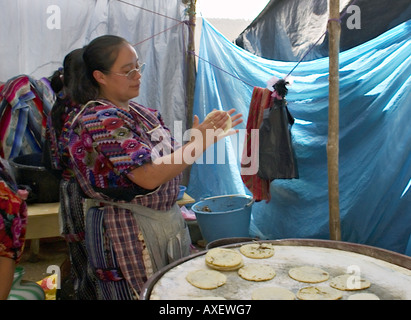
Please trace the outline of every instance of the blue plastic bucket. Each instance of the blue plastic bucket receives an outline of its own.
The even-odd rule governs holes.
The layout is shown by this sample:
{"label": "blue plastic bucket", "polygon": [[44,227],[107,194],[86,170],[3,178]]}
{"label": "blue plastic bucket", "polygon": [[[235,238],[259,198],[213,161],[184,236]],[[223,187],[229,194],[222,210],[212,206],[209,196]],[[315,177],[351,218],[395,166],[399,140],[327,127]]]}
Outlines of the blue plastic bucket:
{"label": "blue plastic bucket", "polygon": [[195,213],[200,230],[205,240],[208,242],[223,238],[238,237],[249,237],[249,231],[252,205],[254,201],[251,196],[243,195],[226,195],[207,198],[194,204],[190,209]]}

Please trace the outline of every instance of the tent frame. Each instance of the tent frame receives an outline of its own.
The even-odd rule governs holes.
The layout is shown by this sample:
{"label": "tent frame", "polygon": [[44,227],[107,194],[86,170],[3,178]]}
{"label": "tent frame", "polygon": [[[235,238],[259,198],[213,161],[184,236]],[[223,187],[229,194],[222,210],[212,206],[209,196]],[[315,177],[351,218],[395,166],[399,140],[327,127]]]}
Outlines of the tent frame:
{"label": "tent frame", "polygon": [[341,240],[339,201],[339,113],[339,53],[341,28],[340,21],[340,7],[339,0],[330,0],[328,28],[329,36],[329,118],[328,139],[327,143],[328,173],[329,207],[329,218],[330,240]]}

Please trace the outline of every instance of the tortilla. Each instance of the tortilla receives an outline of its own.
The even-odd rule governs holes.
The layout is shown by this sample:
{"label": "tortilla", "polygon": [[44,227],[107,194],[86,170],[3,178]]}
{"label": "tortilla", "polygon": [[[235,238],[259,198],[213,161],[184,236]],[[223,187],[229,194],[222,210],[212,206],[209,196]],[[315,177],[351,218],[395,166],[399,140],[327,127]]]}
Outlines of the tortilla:
{"label": "tortilla", "polygon": [[370,293],[355,293],[357,294],[350,295],[347,300],[380,300],[380,299],[377,295]]}
{"label": "tortilla", "polygon": [[295,294],[291,291],[287,289],[280,287],[263,287],[261,288],[255,289],[252,293],[252,300],[295,300]]}
{"label": "tortilla", "polygon": [[348,274],[345,274],[335,277],[330,280],[330,286],[336,289],[345,291],[349,291],[362,290],[370,287],[371,285],[370,281],[367,280],[358,276]]}
{"label": "tortilla", "polygon": [[325,281],[329,279],[329,273],[320,268],[308,266],[301,266],[303,267],[298,267],[290,269],[288,273],[291,278],[298,281],[308,283],[317,283]]}
{"label": "tortilla", "polygon": [[240,277],[246,280],[253,281],[266,281],[271,279],[275,277],[276,273],[274,269],[271,266],[259,264],[250,264],[243,267],[238,270],[238,273]]}
{"label": "tortilla", "polygon": [[301,300],[337,300],[342,298],[342,296],[341,292],[335,289],[325,286],[312,286],[308,287],[305,287],[300,289],[297,293],[297,298]]}
{"label": "tortilla", "polygon": [[206,264],[212,268],[215,268],[219,270],[234,270],[239,268],[242,266],[243,260],[241,255],[238,251],[230,249],[220,248],[213,248],[206,253],[205,258]]}
{"label": "tortilla", "polygon": [[225,275],[218,271],[202,269],[198,269],[190,272],[187,274],[186,279],[189,283],[198,288],[203,289],[209,290],[217,288],[225,284],[227,279]]}
{"label": "tortilla", "polygon": [[241,246],[240,248],[240,252],[245,256],[249,258],[257,259],[261,259],[268,258],[274,255],[274,247],[272,244],[268,243],[254,243],[250,244],[246,244]]}
{"label": "tortilla", "polygon": [[233,271],[237,270],[245,265],[244,264],[243,262],[242,262],[237,265],[230,267],[221,267],[211,264],[209,264],[206,260],[206,265],[213,269],[220,271]]}

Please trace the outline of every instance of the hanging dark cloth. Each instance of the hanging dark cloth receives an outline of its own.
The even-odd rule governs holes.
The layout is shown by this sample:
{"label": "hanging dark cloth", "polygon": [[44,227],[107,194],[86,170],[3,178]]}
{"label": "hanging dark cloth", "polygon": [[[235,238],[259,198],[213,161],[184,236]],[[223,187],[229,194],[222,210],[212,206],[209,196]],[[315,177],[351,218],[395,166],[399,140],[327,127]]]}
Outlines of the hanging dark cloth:
{"label": "hanging dark cloth", "polygon": [[260,127],[259,134],[259,167],[257,175],[262,179],[271,181],[275,179],[290,179],[299,177],[297,164],[295,154],[293,149],[290,129],[294,123],[294,119],[287,107],[287,100],[284,98],[287,92],[285,80],[279,80],[274,86],[275,91],[273,92],[272,104],[270,108],[264,110],[263,121]]}

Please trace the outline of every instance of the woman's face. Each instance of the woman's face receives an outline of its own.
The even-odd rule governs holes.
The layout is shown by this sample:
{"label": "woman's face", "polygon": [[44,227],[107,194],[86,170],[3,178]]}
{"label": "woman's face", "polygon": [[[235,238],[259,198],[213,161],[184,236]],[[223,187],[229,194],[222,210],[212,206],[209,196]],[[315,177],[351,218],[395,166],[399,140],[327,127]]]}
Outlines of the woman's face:
{"label": "woman's face", "polygon": [[129,44],[125,44],[120,47],[117,58],[108,73],[101,74],[101,80],[97,80],[100,84],[100,92],[103,97],[108,99],[115,103],[128,103],[129,100],[138,96],[140,91],[141,75],[139,72],[132,72],[131,76],[126,76],[130,71],[136,68],[139,69],[139,63],[137,54],[133,47]]}

